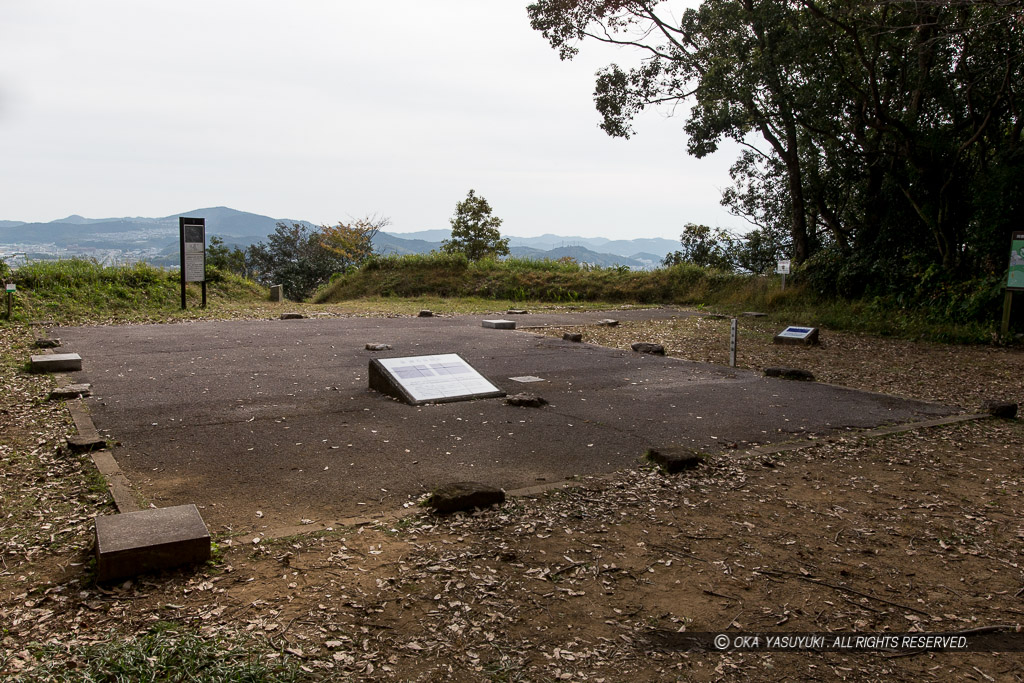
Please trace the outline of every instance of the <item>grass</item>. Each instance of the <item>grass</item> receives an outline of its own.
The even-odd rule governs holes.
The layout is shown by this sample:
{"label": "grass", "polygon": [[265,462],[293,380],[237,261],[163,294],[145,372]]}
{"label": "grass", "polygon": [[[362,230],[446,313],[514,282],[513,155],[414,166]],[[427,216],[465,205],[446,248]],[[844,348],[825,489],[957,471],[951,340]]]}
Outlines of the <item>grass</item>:
{"label": "grass", "polygon": [[143,634],[101,643],[65,645],[51,644],[39,647],[33,654],[40,663],[30,674],[14,676],[11,681],[97,682],[128,681],[145,683],[163,681],[284,682],[301,680],[304,676],[298,666],[286,657],[279,658],[267,644],[251,639],[235,638],[230,641],[206,637],[173,623],[159,622]]}
{"label": "grass", "polygon": [[[178,273],[142,263],[126,266],[104,266],[88,259],[68,259],[64,260],[33,262],[17,269],[11,277],[17,286],[12,313],[12,321],[52,320],[59,323],[160,321],[201,317],[205,312],[201,307],[201,286],[193,283],[186,286],[186,310],[181,309],[180,277]],[[252,281],[207,267],[207,310],[236,306],[240,302],[252,304],[267,300],[264,289]]]}

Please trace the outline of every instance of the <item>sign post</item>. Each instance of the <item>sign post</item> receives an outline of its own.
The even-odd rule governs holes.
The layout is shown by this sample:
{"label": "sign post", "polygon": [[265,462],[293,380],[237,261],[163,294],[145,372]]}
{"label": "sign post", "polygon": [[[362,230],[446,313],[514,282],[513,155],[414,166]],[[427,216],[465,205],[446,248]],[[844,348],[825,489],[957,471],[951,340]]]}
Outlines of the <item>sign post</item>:
{"label": "sign post", "polygon": [[205,308],[207,295],[205,273],[205,218],[179,217],[180,248],[181,262],[181,309],[186,309],[186,282],[200,282],[202,289],[202,307]]}
{"label": "sign post", "polygon": [[738,318],[731,318],[730,339],[730,350],[729,363],[730,367],[736,367],[737,344],[738,330]]}
{"label": "sign post", "polygon": [[1007,282],[1004,295],[1003,310],[1000,332],[1000,338],[1005,338],[1009,331],[1009,327],[1013,292],[1024,290],[1024,231],[1014,231],[1011,235],[1011,243],[1010,258]]}
{"label": "sign post", "polygon": [[6,290],[7,305],[6,316],[7,320],[10,320],[12,316],[12,310],[13,296],[16,290],[16,285],[13,283],[7,283],[5,288]]}
{"label": "sign post", "polygon": [[778,261],[776,273],[782,275],[782,289],[784,292],[786,279],[786,275],[790,273],[791,265],[791,259],[781,259]]}

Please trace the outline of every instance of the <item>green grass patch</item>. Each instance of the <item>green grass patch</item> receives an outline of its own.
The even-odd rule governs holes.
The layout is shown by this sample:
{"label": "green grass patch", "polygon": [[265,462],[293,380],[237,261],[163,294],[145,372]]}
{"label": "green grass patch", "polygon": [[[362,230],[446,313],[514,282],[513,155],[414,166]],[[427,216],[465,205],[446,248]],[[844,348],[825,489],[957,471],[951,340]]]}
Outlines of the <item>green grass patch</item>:
{"label": "green grass patch", "polygon": [[249,638],[235,642],[219,638],[205,638],[192,631],[173,623],[159,622],[143,634],[96,644],[45,645],[33,652],[38,664],[28,672],[17,675],[11,680],[20,682],[43,681],[107,682],[111,681],[154,682],[164,681],[219,682],[286,682],[302,680],[303,676],[297,664],[286,657],[267,657],[275,652],[265,643]]}
{"label": "green grass patch", "polygon": [[[13,322],[47,319],[62,323],[107,321],[118,322],[148,321],[195,317],[201,303],[201,285],[192,282],[186,286],[186,311],[181,310],[180,273],[142,263],[126,266],[103,266],[92,260],[75,258],[62,260],[32,262],[15,270],[11,278],[17,286],[12,313]],[[266,291],[254,282],[207,266],[207,301],[208,309],[245,302],[266,301]]]}

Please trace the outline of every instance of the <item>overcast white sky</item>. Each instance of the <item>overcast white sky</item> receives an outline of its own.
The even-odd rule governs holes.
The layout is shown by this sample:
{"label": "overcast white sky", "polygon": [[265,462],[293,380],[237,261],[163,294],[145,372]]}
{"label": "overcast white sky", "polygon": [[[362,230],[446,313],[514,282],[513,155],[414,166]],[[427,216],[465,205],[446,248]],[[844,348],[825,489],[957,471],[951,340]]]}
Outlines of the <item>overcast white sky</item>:
{"label": "overcast white sky", "polygon": [[399,0],[390,2],[191,0],[162,3],[110,0],[0,0],[0,220],[48,221],[76,213],[89,217],[160,216],[220,205],[275,217],[327,223],[373,213],[392,218],[392,233],[447,227],[456,203],[472,188],[489,200],[507,235],[532,236],[547,233],[612,238],[677,237],[687,221],[741,230],[747,227],[718,206],[734,151],[699,161],[686,155],[682,119],[646,111],[631,140],[613,139],[600,130],[592,99],[594,72],[609,62],[632,63],[638,55],[588,44],[573,62],[561,62],[542,36],[529,27],[525,0]]}

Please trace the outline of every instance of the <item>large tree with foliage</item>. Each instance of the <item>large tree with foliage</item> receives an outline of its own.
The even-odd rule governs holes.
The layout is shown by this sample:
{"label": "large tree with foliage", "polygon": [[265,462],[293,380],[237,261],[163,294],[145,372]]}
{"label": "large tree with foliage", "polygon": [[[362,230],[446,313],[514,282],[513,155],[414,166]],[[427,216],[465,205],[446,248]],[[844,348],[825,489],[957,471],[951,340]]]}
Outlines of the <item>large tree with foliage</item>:
{"label": "large tree with foliage", "polygon": [[1024,168],[1022,89],[1024,85],[1024,4],[1016,0],[709,0],[676,16],[671,2],[615,0],[539,0],[528,7],[532,23],[566,59],[574,56],[581,41],[590,40],[637,48],[642,58],[628,70],[612,64],[598,74],[594,99],[608,134],[629,137],[631,118],[646,107],[665,103],[685,105],[689,153],[701,158],[727,138],[747,148],[732,168],[735,185],[724,193],[723,202],[770,237],[784,230],[792,257],[799,263],[822,247],[866,263],[886,263],[890,271],[933,264],[949,272],[991,264],[998,249],[1005,250],[1006,230],[1021,219],[1024,207],[1020,192]]}
{"label": "large tree with foliage", "polygon": [[270,234],[267,242],[250,246],[246,253],[246,262],[258,282],[267,285],[282,284],[287,298],[298,301],[307,298],[317,287],[328,282],[333,274],[344,271],[368,256],[365,243],[354,245],[359,252],[343,253],[341,236],[352,237],[355,232],[365,236],[366,230],[350,230],[345,226],[315,228],[303,223],[278,223],[274,233]]}
{"label": "large tree with foliage", "polygon": [[492,214],[492,208],[484,197],[477,195],[471,188],[466,198],[457,204],[454,216],[450,219],[451,229],[451,238],[442,242],[442,251],[449,253],[462,253],[471,261],[479,260],[486,257],[509,255],[508,238],[502,238],[498,229],[502,223],[502,219]]}

